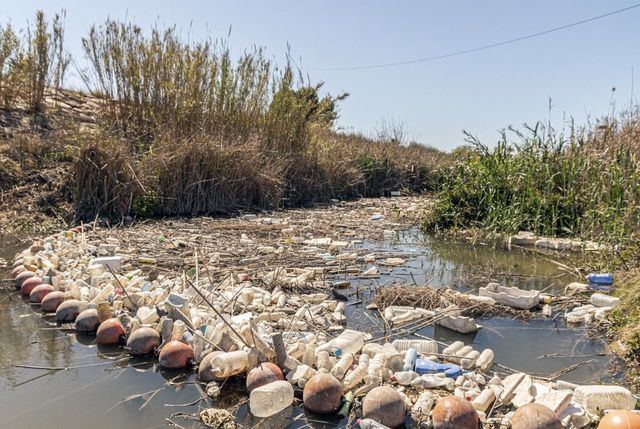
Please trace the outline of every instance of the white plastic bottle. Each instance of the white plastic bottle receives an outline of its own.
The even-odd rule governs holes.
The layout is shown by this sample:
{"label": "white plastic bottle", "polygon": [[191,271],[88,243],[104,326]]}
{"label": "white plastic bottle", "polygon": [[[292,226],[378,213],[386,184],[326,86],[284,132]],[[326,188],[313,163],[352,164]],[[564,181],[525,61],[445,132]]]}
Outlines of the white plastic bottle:
{"label": "white plastic bottle", "polygon": [[363,348],[366,337],[366,334],[362,332],[350,329],[346,329],[337,337],[333,340],[326,344],[332,343],[330,347],[337,348],[341,349],[343,353],[349,353],[356,354]]}
{"label": "white plastic bottle", "polygon": [[376,343],[368,343],[364,345],[362,349],[362,353],[367,355],[372,358],[384,347],[380,344]]}
{"label": "white plastic bottle", "polygon": [[396,339],[392,344],[397,351],[403,352],[411,348],[415,349],[418,354],[427,355],[433,354],[438,352],[437,344],[434,340],[418,339]]}
{"label": "white plastic bottle", "polygon": [[250,394],[249,403],[250,411],[254,416],[262,418],[271,416],[285,409],[293,403],[294,395],[293,386],[288,382],[281,379],[254,389]]}
{"label": "white plastic bottle", "polygon": [[485,413],[489,408],[496,398],[495,394],[493,389],[489,388],[485,388],[471,403],[474,408],[478,411]]}
{"label": "white plastic bottle", "polygon": [[399,371],[401,372],[396,372],[394,373],[394,377],[396,380],[398,384],[405,386],[410,385],[413,380],[419,377],[419,374],[413,371]]}
{"label": "white plastic bottle", "polygon": [[342,380],[345,375],[347,371],[353,363],[353,353],[345,353],[340,357],[339,361],[335,364],[331,370],[331,374],[338,380]]}
{"label": "white plastic bottle", "polygon": [[461,341],[455,341],[450,345],[443,350],[442,354],[446,356],[455,356],[456,352],[463,348],[465,344]]}
{"label": "white plastic bottle", "polygon": [[368,372],[366,367],[358,366],[347,373],[344,379],[343,384],[343,388],[345,392],[351,390],[363,381],[367,376]]}
{"label": "white plastic bottle", "polygon": [[427,391],[421,394],[413,406],[411,410],[411,415],[414,420],[422,421],[427,419],[435,403],[435,397],[431,392]]}
{"label": "white plastic bottle", "polygon": [[480,355],[480,352],[476,351],[477,350],[472,350],[472,351],[468,353],[463,357],[460,360],[460,366],[464,369],[470,369],[474,367],[477,359]]}
{"label": "white plastic bottle", "polygon": [[316,363],[316,345],[311,343],[306,345],[305,351],[303,355],[302,360],[303,364],[313,367]]}
{"label": "white plastic bottle", "polygon": [[476,360],[476,367],[483,371],[487,370],[493,365],[494,353],[492,349],[488,348],[482,351],[479,356]]}
{"label": "white plastic bottle", "polygon": [[211,365],[213,369],[212,372],[215,377],[220,378],[227,378],[231,376],[239,374],[247,370],[249,362],[247,353],[243,351],[235,351],[233,352],[223,353],[213,358]]}

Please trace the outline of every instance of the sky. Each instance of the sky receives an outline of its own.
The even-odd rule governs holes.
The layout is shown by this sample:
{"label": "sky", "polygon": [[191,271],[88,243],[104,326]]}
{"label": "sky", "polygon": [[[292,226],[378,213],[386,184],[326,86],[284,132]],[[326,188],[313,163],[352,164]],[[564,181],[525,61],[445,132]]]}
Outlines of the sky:
{"label": "sky", "polygon": [[81,39],[94,23],[102,23],[108,18],[128,19],[146,29],[155,24],[175,25],[192,39],[227,37],[235,53],[255,45],[265,47],[268,55],[283,65],[288,45],[295,60],[312,81],[325,81],[324,89],[334,95],[347,91],[351,95],[342,103],[338,127],[371,135],[385,122],[402,123],[412,140],[448,151],[464,143],[463,129],[490,145],[498,141],[500,129],[548,119],[559,129],[570,117],[583,124],[592,118],[628,107],[640,86],[640,8],[575,27],[524,41],[455,57],[402,66],[359,70],[330,69],[335,68],[404,61],[459,51],[535,33],[633,5],[636,1],[552,0],[525,1],[507,0],[406,1],[354,0],[189,1],[141,0],[134,1],[6,0],[0,3],[0,21],[22,27],[40,8],[50,15],[65,8],[67,48],[78,62],[82,63]]}

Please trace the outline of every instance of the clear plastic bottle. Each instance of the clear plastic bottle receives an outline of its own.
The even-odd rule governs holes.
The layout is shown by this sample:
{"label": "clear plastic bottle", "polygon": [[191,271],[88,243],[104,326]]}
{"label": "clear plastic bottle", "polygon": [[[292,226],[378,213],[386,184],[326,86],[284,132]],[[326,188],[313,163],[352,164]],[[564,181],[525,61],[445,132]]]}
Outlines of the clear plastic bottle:
{"label": "clear plastic bottle", "polygon": [[285,409],[293,403],[294,395],[294,391],[292,386],[288,381],[278,380],[256,388],[251,391],[249,401],[249,408],[254,416],[262,418],[271,416]]}
{"label": "clear plastic bottle", "polygon": [[396,379],[397,383],[404,386],[409,385],[410,385],[413,380],[419,377],[419,374],[413,371],[401,371],[399,372],[395,372],[394,375],[395,380]]}
{"label": "clear plastic bottle", "polygon": [[455,362],[459,362],[461,358],[462,358],[468,354],[473,351],[473,350],[472,346],[464,346],[464,347],[455,352],[455,357],[446,357],[444,358]]}
{"label": "clear plastic bottle", "polygon": [[367,355],[372,358],[373,357],[381,350],[383,346],[381,344],[375,343],[368,343],[364,345],[362,349],[362,353]]}
{"label": "clear plastic bottle", "polygon": [[476,367],[482,371],[486,371],[492,366],[494,358],[494,353],[492,349],[488,348],[482,351],[479,356],[476,360]]}
{"label": "clear plastic bottle", "polygon": [[347,371],[353,363],[353,358],[354,358],[352,353],[344,353],[339,360],[331,370],[331,374],[338,380],[342,380],[345,375]]}
{"label": "clear plastic bottle", "polygon": [[367,380],[375,384],[381,383],[383,375],[383,369],[385,369],[387,364],[387,354],[379,351],[374,358],[370,360],[367,373]]}
{"label": "clear plastic bottle", "polygon": [[343,387],[345,392],[350,390],[357,386],[361,382],[364,380],[367,375],[367,368],[359,365],[357,367],[347,373],[344,379],[343,383]]}
{"label": "clear plastic bottle", "polygon": [[366,334],[357,330],[346,329],[336,338],[318,347],[318,350],[327,350],[339,348],[344,353],[349,353],[356,354],[363,348],[366,337]]}
{"label": "clear plastic bottle", "polygon": [[397,351],[402,352],[412,348],[416,350],[418,354],[428,355],[433,354],[438,352],[437,344],[434,340],[418,339],[396,339],[392,344]]}
{"label": "clear plastic bottle", "polygon": [[213,375],[217,378],[227,378],[231,376],[239,374],[247,370],[249,362],[247,353],[243,351],[234,351],[220,354],[213,358],[211,363]]}
{"label": "clear plastic bottle", "polygon": [[302,360],[303,364],[307,365],[311,367],[315,366],[316,362],[316,345],[311,343],[306,345],[305,351],[303,355]]}
{"label": "clear plastic bottle", "polygon": [[455,385],[455,380],[451,378],[445,377],[441,377],[436,374],[424,374],[419,377],[413,380],[410,385],[413,387],[422,388],[431,388],[444,387],[448,390],[453,390]]}
{"label": "clear plastic bottle", "polygon": [[181,320],[175,320],[173,324],[173,328],[171,336],[172,341],[173,340],[181,340],[185,330],[185,323]]}
{"label": "clear plastic bottle", "polygon": [[590,300],[591,304],[600,307],[614,307],[618,305],[620,301],[620,298],[615,297],[608,295],[600,293],[595,293],[591,295]]}
{"label": "clear plastic bottle", "polygon": [[330,372],[332,368],[332,364],[330,359],[329,352],[325,350],[321,350],[317,352],[316,359],[318,372],[322,373],[326,373]]}
{"label": "clear plastic bottle", "polygon": [[390,428],[374,420],[369,418],[364,418],[366,419],[359,419],[357,422],[360,429],[390,429]]}

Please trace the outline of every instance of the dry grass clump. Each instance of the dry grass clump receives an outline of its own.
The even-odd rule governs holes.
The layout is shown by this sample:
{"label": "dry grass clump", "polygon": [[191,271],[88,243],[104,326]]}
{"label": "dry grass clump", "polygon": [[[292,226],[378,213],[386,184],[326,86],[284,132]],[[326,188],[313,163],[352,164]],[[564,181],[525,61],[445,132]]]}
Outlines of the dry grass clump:
{"label": "dry grass clump", "polygon": [[522,311],[506,306],[499,304],[489,305],[472,300],[457,292],[451,289],[446,288],[442,289],[437,289],[427,286],[411,286],[403,284],[398,284],[390,286],[378,288],[375,299],[375,303],[382,308],[385,308],[392,305],[399,306],[408,306],[430,310],[441,309],[445,308],[451,305],[457,305],[461,310],[462,315],[470,317],[484,317],[505,316],[523,318],[530,318],[532,314],[528,311]]}

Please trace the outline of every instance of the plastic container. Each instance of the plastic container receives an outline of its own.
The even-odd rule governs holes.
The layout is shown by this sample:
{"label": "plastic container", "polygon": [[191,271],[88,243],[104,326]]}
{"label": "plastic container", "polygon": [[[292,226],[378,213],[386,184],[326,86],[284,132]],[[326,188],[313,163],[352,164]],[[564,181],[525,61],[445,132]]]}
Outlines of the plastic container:
{"label": "plastic container", "polygon": [[419,376],[420,375],[413,371],[400,371],[402,372],[398,372],[394,373],[394,377],[398,384],[403,385],[403,386],[410,385],[413,380],[419,377]]}
{"label": "plastic container", "polygon": [[455,341],[450,345],[443,350],[442,353],[443,355],[454,356],[455,356],[456,352],[463,348],[465,344],[461,341]]}
{"label": "plastic container", "polygon": [[415,348],[410,348],[405,352],[403,366],[403,371],[413,371],[414,369],[418,354]]}
{"label": "plastic container", "polygon": [[309,366],[315,366],[316,362],[316,345],[314,344],[307,344],[306,347],[305,351],[302,358],[302,363]]}
{"label": "plastic container", "polygon": [[[343,353],[348,353],[357,354],[361,350],[364,345],[366,334],[357,330],[346,329],[337,337],[331,341],[320,347],[317,349],[326,350],[331,347],[341,349]],[[330,344],[329,347],[325,348],[326,344]]]}
{"label": "plastic container", "polygon": [[479,356],[476,360],[476,367],[483,371],[485,371],[491,367],[493,363],[494,357],[494,353],[492,349],[488,348],[482,351]]}
{"label": "plastic container", "polygon": [[430,392],[426,391],[421,394],[411,409],[411,415],[413,419],[419,421],[426,420],[430,413],[435,403],[435,399],[434,395]]}
{"label": "plastic container", "polygon": [[223,353],[213,358],[211,365],[213,375],[217,378],[225,378],[242,373],[248,369],[249,362],[247,353],[243,351],[232,351],[234,352]]}
{"label": "plastic container", "polygon": [[600,293],[595,293],[591,295],[590,300],[591,304],[600,307],[614,307],[618,305],[620,301],[620,298],[615,297],[608,295]]}
{"label": "plastic container", "polygon": [[587,276],[587,281],[591,284],[595,285],[610,286],[613,284],[613,275],[610,273],[592,273]]}
{"label": "plastic container", "polygon": [[376,343],[368,343],[364,345],[362,349],[362,353],[367,355],[372,358],[373,357],[384,347],[380,344]]}
{"label": "plastic container", "polygon": [[434,340],[420,339],[396,339],[392,344],[397,351],[402,352],[407,350],[411,348],[415,349],[419,354],[432,354],[437,353],[438,349],[437,344]]}
{"label": "plastic container", "polygon": [[460,366],[464,369],[472,369],[475,365],[477,359],[480,355],[480,352],[476,351],[477,350],[472,350],[472,351],[465,355],[460,361]]}
{"label": "plastic container", "polygon": [[619,409],[634,410],[636,403],[636,399],[630,391],[624,387],[611,385],[588,385],[584,386],[577,386],[574,391],[574,400],[578,403],[584,406],[587,411],[594,413],[607,409]]}
{"label": "plastic container", "polygon": [[338,380],[342,380],[345,375],[347,371],[353,363],[353,353],[346,353],[340,357],[339,361],[335,364],[331,370],[331,374]]}
{"label": "plastic container", "polygon": [[325,350],[320,350],[322,351],[317,352],[316,359],[318,372],[323,373],[327,373],[331,371],[333,365],[330,359],[329,352]]}
{"label": "plastic container", "polygon": [[478,411],[485,413],[489,408],[496,398],[495,394],[493,390],[489,388],[485,388],[471,403],[474,408]]}
{"label": "plastic container", "polygon": [[450,390],[454,390],[455,381],[453,378],[445,377],[441,377],[437,375],[431,374],[424,374],[419,377],[413,380],[410,385],[416,388],[433,388],[444,387]]}
{"label": "plastic container", "polygon": [[452,364],[445,364],[432,361],[428,359],[422,359],[420,358],[416,360],[415,371],[419,374],[425,374],[444,373],[448,377],[452,378],[457,377],[462,374],[462,369],[458,365]]}
{"label": "plastic container", "polygon": [[285,409],[293,403],[294,395],[294,391],[292,385],[287,381],[279,380],[257,388],[251,391],[249,401],[249,407],[251,412],[254,416],[262,418],[271,416]]}
{"label": "plastic container", "polygon": [[364,418],[366,419],[360,419],[357,421],[359,429],[390,429],[389,427],[382,424],[374,420],[369,418]]}
{"label": "plastic container", "polygon": [[343,387],[345,391],[351,390],[366,378],[368,373],[367,368],[359,365],[357,367],[347,373],[343,381]]}

